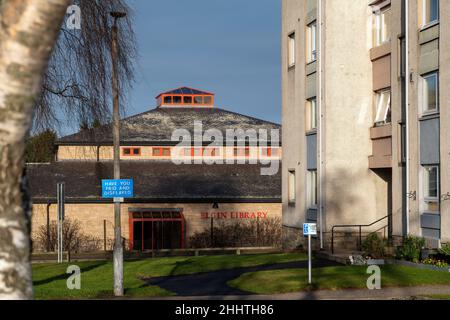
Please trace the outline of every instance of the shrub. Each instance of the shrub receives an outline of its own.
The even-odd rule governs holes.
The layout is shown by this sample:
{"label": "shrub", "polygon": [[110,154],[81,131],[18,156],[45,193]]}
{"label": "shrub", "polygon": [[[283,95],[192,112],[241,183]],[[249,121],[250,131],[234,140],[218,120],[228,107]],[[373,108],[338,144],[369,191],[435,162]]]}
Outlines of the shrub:
{"label": "shrub", "polygon": [[[101,247],[102,242],[100,239],[90,236],[84,234],[81,229],[80,222],[77,220],[65,219],[63,226],[63,242],[64,250],[71,253],[76,252],[89,252],[98,251]],[[37,231],[35,238],[34,249],[41,251],[46,251],[55,252],[57,249],[57,222],[54,221],[50,223],[49,230],[47,230],[47,226],[43,225]]]}
{"label": "shrub", "polygon": [[421,251],[425,244],[425,239],[417,237],[411,236],[406,236],[403,241],[403,245],[397,249],[397,258],[404,260],[415,262],[419,262],[421,257]]}
{"label": "shrub", "polygon": [[450,258],[450,243],[446,243],[448,244],[443,245],[441,249],[439,249],[439,253],[447,257],[448,258]]}
{"label": "shrub", "polygon": [[195,233],[194,235],[190,237],[189,243],[191,248],[205,248],[244,247],[263,247],[267,246],[276,247],[281,247],[281,231],[282,227],[280,218],[270,218],[263,220],[241,221],[232,223],[221,220],[215,224],[212,234],[210,229]]}
{"label": "shrub", "polygon": [[364,252],[372,258],[375,259],[380,259],[385,257],[386,253],[386,248],[387,244],[385,240],[381,239],[377,233],[373,233],[367,236],[367,237],[362,244],[362,248]]}

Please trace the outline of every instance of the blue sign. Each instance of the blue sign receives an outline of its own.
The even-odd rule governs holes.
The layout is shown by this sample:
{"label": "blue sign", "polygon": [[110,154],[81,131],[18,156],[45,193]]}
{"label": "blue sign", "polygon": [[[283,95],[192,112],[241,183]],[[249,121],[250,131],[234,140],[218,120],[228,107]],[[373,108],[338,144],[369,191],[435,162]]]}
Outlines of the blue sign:
{"label": "blue sign", "polygon": [[311,235],[317,235],[317,224],[309,223],[304,223],[303,226],[303,232],[304,236]]}
{"label": "blue sign", "polygon": [[130,198],[134,197],[134,185],[132,179],[121,179],[117,180],[102,180],[102,198]]}

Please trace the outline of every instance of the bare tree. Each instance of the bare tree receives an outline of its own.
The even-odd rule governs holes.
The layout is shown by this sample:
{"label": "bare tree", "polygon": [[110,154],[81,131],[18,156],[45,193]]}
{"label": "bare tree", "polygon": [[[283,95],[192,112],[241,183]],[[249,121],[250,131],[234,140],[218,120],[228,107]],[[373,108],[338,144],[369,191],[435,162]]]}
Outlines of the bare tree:
{"label": "bare tree", "polygon": [[134,60],[137,56],[136,52],[135,37],[132,26],[132,14],[131,9],[124,0],[93,1],[89,0],[72,0],[81,10],[81,21],[79,29],[63,25],[49,63],[48,69],[43,80],[42,92],[36,106],[34,116],[34,128],[39,131],[60,124],[60,116],[65,115],[77,128],[77,124],[85,124],[89,127],[95,122],[105,123],[110,119],[111,109],[111,76],[112,72],[111,55],[111,32],[112,20],[109,12],[118,11],[127,13],[126,17],[121,23],[118,47],[118,75],[121,86],[121,105],[125,105],[124,100],[134,80]]}
{"label": "bare tree", "polygon": [[21,185],[24,162],[25,137],[30,128],[32,120],[33,107],[41,91],[42,79],[51,53],[57,38],[63,18],[70,0],[0,0],[0,7],[0,299],[27,299],[33,297],[31,274],[31,268],[29,258],[30,250],[28,222],[29,218],[22,205],[22,198]]}

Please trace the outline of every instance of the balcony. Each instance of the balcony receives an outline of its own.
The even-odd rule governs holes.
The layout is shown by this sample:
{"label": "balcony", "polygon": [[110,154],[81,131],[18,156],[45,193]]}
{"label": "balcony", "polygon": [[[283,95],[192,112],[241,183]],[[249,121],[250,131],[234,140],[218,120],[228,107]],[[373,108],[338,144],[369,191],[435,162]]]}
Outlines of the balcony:
{"label": "balcony", "polygon": [[392,168],[392,124],[388,124],[382,126],[370,128],[370,132],[372,143],[372,156],[369,157],[369,169],[381,169]]}

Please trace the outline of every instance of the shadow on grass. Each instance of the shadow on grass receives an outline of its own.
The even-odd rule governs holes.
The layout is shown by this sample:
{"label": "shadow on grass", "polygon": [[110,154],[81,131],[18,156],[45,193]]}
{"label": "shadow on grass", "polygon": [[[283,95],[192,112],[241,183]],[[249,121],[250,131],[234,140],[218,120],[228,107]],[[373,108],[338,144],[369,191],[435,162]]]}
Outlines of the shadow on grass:
{"label": "shadow on grass", "polygon": [[[55,276],[50,277],[45,279],[33,281],[33,285],[36,286],[47,284],[48,284],[55,281],[68,279],[67,278],[69,274],[64,273],[63,274]],[[100,262],[81,268],[81,273],[85,273],[86,272],[91,271],[108,263],[106,262],[108,261],[98,261]]]}

